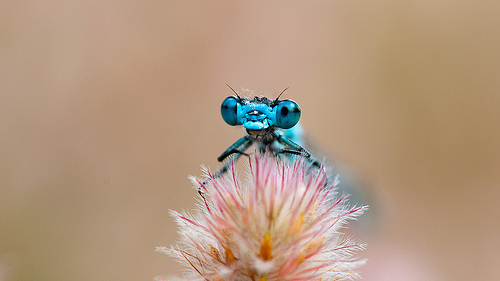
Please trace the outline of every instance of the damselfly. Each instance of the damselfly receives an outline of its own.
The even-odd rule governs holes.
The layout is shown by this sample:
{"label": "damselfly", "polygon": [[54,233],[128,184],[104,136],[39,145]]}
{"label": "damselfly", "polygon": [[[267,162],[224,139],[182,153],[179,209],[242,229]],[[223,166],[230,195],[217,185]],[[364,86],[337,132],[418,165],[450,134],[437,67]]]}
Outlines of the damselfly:
{"label": "damselfly", "polygon": [[[307,150],[303,146],[302,127],[298,124],[301,114],[300,106],[294,101],[289,99],[280,100],[281,95],[289,88],[284,89],[274,101],[265,97],[243,98],[227,84],[236,96],[229,96],[221,104],[221,115],[226,123],[232,126],[244,126],[247,134],[239,139],[223,152],[217,159],[222,162],[232,155],[231,161],[226,161],[220,170],[211,177],[216,178],[228,171],[233,162],[237,161],[242,155],[249,155],[244,152],[255,142],[261,153],[270,153],[277,157],[289,159],[297,156],[302,157],[310,164],[309,171],[325,172],[327,176],[326,186],[337,182],[337,174],[342,173],[342,183],[339,188],[339,192],[350,196],[352,203],[366,204],[366,196],[363,185],[357,178],[352,176],[352,172],[343,165],[335,162],[335,167],[329,166],[327,167],[320,162]],[[202,186],[199,192],[203,197]],[[201,186],[211,180],[207,179]]]}

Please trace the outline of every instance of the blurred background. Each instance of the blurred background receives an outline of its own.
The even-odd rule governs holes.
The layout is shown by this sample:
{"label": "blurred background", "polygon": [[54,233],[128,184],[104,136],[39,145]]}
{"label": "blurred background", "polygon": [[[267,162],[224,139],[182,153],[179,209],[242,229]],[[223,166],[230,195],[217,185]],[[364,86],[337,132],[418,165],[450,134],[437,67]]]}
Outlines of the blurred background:
{"label": "blurred background", "polygon": [[351,167],[366,185],[373,197],[368,215],[374,218],[370,227],[356,229],[354,235],[369,244],[368,249],[359,255],[370,260],[360,271],[365,280],[497,280],[500,273],[500,208],[497,203],[500,198],[500,1],[357,1],[60,1],[6,1],[0,2],[0,238],[0,280],[151,280],[157,275],[179,275],[182,271],[173,258],[154,252],[156,246],[171,246],[178,238],[175,225],[167,210],[193,210],[197,192],[186,177],[201,174],[199,166],[220,167],[215,158],[243,133],[244,129],[227,126],[220,116],[220,102],[231,93],[225,82],[237,90],[248,88],[273,98],[287,86],[291,88],[282,97],[296,100],[302,108],[302,124],[317,145]]}

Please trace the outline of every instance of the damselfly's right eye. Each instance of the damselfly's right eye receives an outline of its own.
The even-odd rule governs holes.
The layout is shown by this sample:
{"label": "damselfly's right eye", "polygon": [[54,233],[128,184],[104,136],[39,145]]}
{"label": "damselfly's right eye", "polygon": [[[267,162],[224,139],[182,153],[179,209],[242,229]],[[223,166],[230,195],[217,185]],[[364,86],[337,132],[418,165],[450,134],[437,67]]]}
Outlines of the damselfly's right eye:
{"label": "damselfly's right eye", "polygon": [[240,125],[242,124],[238,124],[237,116],[238,102],[237,98],[233,97],[227,97],[223,102],[221,106],[221,113],[222,117],[226,123],[232,126]]}
{"label": "damselfly's right eye", "polygon": [[283,129],[287,129],[291,128],[297,124],[300,118],[301,112],[299,107],[297,103],[291,100],[285,100],[280,102],[277,106],[276,113],[276,120],[277,126]]}

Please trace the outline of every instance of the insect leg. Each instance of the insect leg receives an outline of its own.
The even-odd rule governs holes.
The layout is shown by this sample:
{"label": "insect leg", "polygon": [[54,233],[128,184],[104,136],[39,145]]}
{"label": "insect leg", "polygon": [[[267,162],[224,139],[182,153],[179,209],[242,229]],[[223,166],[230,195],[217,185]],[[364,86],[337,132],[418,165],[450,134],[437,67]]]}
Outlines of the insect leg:
{"label": "insect leg", "polygon": [[274,133],[275,139],[280,143],[290,148],[285,150],[294,150],[298,152],[297,154],[300,154],[306,157],[310,157],[311,155],[307,150],[300,145],[283,135],[276,133]]}
{"label": "insect leg", "polygon": [[[252,137],[246,136],[240,139],[223,153],[217,160],[221,161],[230,155],[235,154],[233,158],[229,161],[225,162],[221,169],[211,177],[213,178],[217,178],[224,174],[229,169],[233,162],[237,161],[241,155],[248,155],[244,151],[251,146],[254,141]],[[209,178],[202,182],[202,186],[209,182],[212,178]],[[203,197],[202,187],[200,186],[198,190],[199,194]]]}
{"label": "insect leg", "polygon": [[274,133],[275,137],[276,140],[280,143],[284,145],[290,147],[288,148],[282,149],[276,152],[277,153],[288,153],[293,154],[300,155],[304,156],[307,160],[309,162],[313,165],[317,167],[321,167],[321,163],[314,158],[307,150],[300,145],[285,136],[280,134]]}
{"label": "insect leg", "polygon": [[248,156],[249,155],[243,152],[244,151],[248,148],[248,147],[252,145],[253,141],[254,140],[250,138],[248,142],[244,143],[240,148],[240,150],[236,150],[232,153],[236,153],[230,161],[225,162],[221,169],[215,174],[214,173],[213,178],[216,178],[220,176],[226,172],[229,169],[233,162],[235,162],[242,156],[240,155],[244,155]]}
{"label": "insect leg", "polygon": [[223,152],[217,159],[220,163],[221,162],[229,156],[234,153],[236,153],[243,154],[246,149],[250,146],[253,141],[252,137],[248,135],[246,135],[238,140],[232,145]]}

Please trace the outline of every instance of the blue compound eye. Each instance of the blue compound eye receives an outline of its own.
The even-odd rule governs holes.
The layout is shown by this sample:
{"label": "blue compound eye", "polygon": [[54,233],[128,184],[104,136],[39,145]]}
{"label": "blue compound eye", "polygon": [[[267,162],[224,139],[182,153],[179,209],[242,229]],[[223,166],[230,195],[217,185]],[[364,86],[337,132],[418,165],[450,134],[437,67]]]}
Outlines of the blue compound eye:
{"label": "blue compound eye", "polygon": [[221,109],[221,113],[222,117],[226,123],[232,126],[240,125],[239,123],[238,125],[237,115],[238,103],[238,99],[234,97],[228,97],[222,102]]}
{"label": "blue compound eye", "polygon": [[281,128],[286,129],[291,128],[297,124],[300,118],[301,112],[298,104],[291,100],[285,100],[280,102],[277,106],[276,115],[276,125]]}

